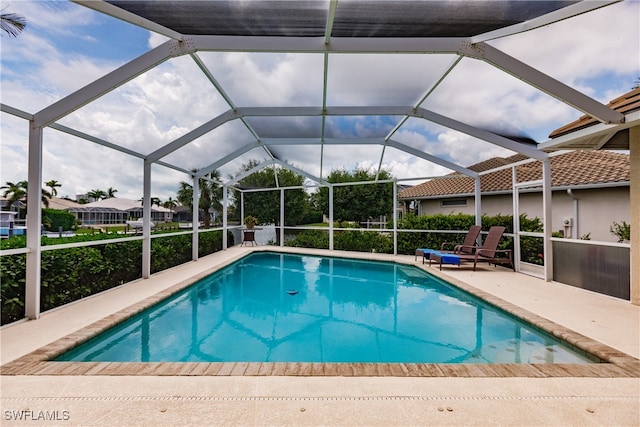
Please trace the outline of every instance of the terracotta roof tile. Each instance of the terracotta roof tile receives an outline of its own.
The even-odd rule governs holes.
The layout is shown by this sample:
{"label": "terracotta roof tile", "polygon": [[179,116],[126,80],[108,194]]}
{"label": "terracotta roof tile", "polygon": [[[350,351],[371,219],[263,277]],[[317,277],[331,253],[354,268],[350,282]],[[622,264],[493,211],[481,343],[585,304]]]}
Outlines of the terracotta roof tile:
{"label": "terracotta roof tile", "polygon": [[[574,151],[556,156],[551,159],[552,186],[584,185],[601,183],[628,182],[630,178],[630,160],[629,155],[603,151]],[[410,199],[454,195],[472,194],[474,190],[474,183],[472,178],[466,177],[453,177],[449,178],[445,177],[434,179],[402,191],[399,195],[399,199]],[[511,169],[504,169],[481,176],[481,192],[511,191],[512,187]],[[517,182],[524,182],[542,179],[542,170],[541,163],[537,161],[516,167]],[[515,155],[508,158],[493,158],[468,167],[469,169],[480,172],[517,162],[527,158],[522,155]]]}
{"label": "terracotta roof tile", "polygon": [[[52,197],[49,201],[48,207],[51,209],[55,209],[62,210],[71,208],[76,207],[81,207],[84,206],[74,201],[64,199],[55,197]],[[44,207],[44,204],[41,205]]]}
{"label": "terracotta roof tile", "polygon": [[479,163],[470,166],[467,168],[477,172],[482,172],[516,162],[527,159],[527,157],[521,154],[517,154],[507,158],[502,158],[498,157],[489,159]]}
{"label": "terracotta roof tile", "polygon": [[[606,105],[621,113],[628,113],[632,111],[640,109],[640,86],[627,93],[613,100]],[[592,125],[600,122],[591,116],[587,115],[583,115],[578,119],[553,131],[549,136],[551,138],[555,138]]]}

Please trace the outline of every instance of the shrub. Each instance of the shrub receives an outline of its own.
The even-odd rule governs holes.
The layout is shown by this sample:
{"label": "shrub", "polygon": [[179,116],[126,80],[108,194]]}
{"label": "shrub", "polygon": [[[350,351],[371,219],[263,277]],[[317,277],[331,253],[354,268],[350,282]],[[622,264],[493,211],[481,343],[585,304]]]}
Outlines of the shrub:
{"label": "shrub", "polygon": [[610,228],[610,232],[618,238],[618,242],[621,243],[625,241],[630,241],[631,237],[630,225],[623,220],[621,224],[614,221]]}
{"label": "shrub", "polygon": [[393,241],[389,235],[380,233],[375,231],[367,231],[347,230],[345,231],[337,232],[334,237],[334,248],[338,250],[369,252],[373,251],[381,253],[393,253]]}
{"label": "shrub", "polygon": [[323,221],[323,215],[321,211],[310,211],[305,215],[301,221],[301,224],[315,224],[322,223]]}
{"label": "shrub", "polygon": [[25,286],[26,256],[22,254],[18,255],[3,256],[0,265],[1,322],[3,324],[18,320],[24,317]]}
{"label": "shrub", "polygon": [[[470,226],[475,224],[475,216],[466,214],[456,214],[446,215],[442,214],[417,216],[411,214],[405,216],[398,224],[398,230],[467,230]],[[439,248],[443,242],[463,243],[464,237],[464,231],[462,234],[438,233],[425,233],[417,231],[415,232],[399,232],[398,237],[398,253],[403,254],[413,254],[416,248]]]}
{"label": "shrub", "polygon": [[41,300],[41,310],[45,311],[104,290],[109,288],[108,263],[104,262],[102,250],[92,247],[82,247],[65,249],[58,251],[47,251],[42,253]]}
{"label": "shrub", "polygon": [[42,209],[42,214],[43,218],[48,218],[47,222],[49,225],[45,228],[49,231],[58,231],[61,226],[64,231],[72,230],[76,224],[76,220],[74,215],[66,211],[59,210],[53,209]]}
{"label": "shrub", "polygon": [[329,233],[325,230],[304,230],[298,234],[295,238],[285,243],[285,246],[296,247],[312,248],[321,249],[329,249]]}
{"label": "shrub", "polygon": [[[108,243],[87,247],[68,248],[42,252],[41,277],[41,310],[45,311],[140,278],[142,274],[142,240],[124,242]],[[3,256],[0,265],[0,286],[1,324],[5,324],[24,318],[26,257],[23,253],[19,255]],[[191,259],[191,235],[180,235],[153,239],[151,247],[151,272],[155,273],[174,266],[187,262]],[[222,249],[222,231],[199,233],[199,255],[203,256]],[[76,236],[62,239],[42,237],[42,245],[99,240],[122,237],[108,234]],[[2,242],[2,249],[25,247],[25,238],[20,235]],[[229,244],[234,245],[233,235],[228,233]]]}

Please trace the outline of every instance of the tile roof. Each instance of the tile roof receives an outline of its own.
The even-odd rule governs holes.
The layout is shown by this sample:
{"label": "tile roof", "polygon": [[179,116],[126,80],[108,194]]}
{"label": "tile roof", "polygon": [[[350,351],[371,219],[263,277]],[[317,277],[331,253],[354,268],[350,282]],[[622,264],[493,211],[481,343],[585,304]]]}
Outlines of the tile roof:
{"label": "tile roof", "polygon": [[[622,182],[630,182],[630,159],[628,154],[623,154],[606,151],[582,151],[578,150],[565,153],[551,158],[552,186],[557,187]],[[427,198],[441,196],[474,194],[474,179],[467,177],[461,177],[456,173],[452,173],[450,178],[444,177],[427,181],[421,184],[407,189],[399,193],[399,199]],[[512,171],[508,168],[481,176],[481,192],[486,193],[505,191],[512,191]],[[518,154],[507,158],[493,158],[468,167],[477,172],[481,172],[527,159],[526,156]],[[517,181],[523,182],[542,179],[542,170],[540,161],[536,161],[516,167]]]}
{"label": "tile roof", "polygon": [[[94,208],[113,208],[118,209],[124,211],[134,209],[141,209],[143,206],[140,200],[133,200],[121,198],[112,197],[112,198],[103,199],[83,205],[81,207]],[[161,212],[170,212],[170,210],[161,206],[156,205],[152,205],[151,208],[152,211]]]}
{"label": "tile roof", "polygon": [[[610,101],[607,105],[617,111],[625,114],[635,110],[640,109],[640,86],[623,95]],[[583,115],[577,120],[555,130],[548,136],[551,138],[555,138],[595,124],[600,123],[598,120],[588,115]]]}
{"label": "tile roof", "polygon": [[[81,207],[82,205],[76,202],[62,198],[52,197],[49,201],[48,208],[52,209],[63,210],[76,207]],[[41,207],[45,207],[43,203]]]}

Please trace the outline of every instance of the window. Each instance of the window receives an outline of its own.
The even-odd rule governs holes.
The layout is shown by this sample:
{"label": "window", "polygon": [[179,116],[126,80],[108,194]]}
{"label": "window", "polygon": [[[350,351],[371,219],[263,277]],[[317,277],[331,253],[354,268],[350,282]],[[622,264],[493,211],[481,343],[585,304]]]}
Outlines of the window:
{"label": "window", "polygon": [[467,202],[466,198],[459,198],[455,199],[447,199],[441,200],[441,207],[462,206],[466,206]]}

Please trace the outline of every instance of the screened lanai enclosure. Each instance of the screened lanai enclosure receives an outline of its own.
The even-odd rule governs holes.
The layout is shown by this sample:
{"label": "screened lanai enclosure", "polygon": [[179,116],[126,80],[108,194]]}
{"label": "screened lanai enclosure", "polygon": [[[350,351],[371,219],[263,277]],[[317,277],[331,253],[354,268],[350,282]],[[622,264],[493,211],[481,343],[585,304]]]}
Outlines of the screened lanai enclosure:
{"label": "screened lanai enclosure", "polygon": [[[520,188],[527,185],[543,187],[543,224],[551,224],[550,154],[540,149],[549,134],[535,130],[533,100],[542,100],[549,110],[570,108],[574,118],[584,114],[597,119],[600,142],[638,124],[637,112],[626,116],[591,97],[558,72],[548,73],[536,67],[536,59],[550,48],[544,28],[558,22],[577,19],[618,1],[425,1],[421,0],[205,1],[88,1],[72,2],[151,32],[153,48],[39,111],[24,111],[2,103],[3,112],[29,121],[28,196],[41,193],[43,150],[51,133],[62,133],[138,159],[143,178],[142,277],[151,275],[151,200],[153,184],[167,172],[178,173],[194,185],[194,205],[197,211],[198,181],[219,170],[223,192],[223,250],[226,246],[228,192],[232,189],[247,193],[237,185],[242,178],[265,168],[285,168],[303,176],[307,188],[329,187],[329,249],[333,249],[333,185],[325,179],[333,168],[364,165],[377,173],[400,159],[410,165],[393,183],[414,183],[452,173],[474,178],[476,224],[481,224],[480,174],[453,160],[451,152],[480,147],[488,153],[519,153],[542,163],[542,180],[529,183],[513,182]],[[189,70],[189,82],[199,95],[188,102],[193,118],[186,122],[175,122],[177,114],[154,140],[139,137],[134,123],[148,119],[135,115],[129,128],[119,133],[98,132],[91,121],[99,119],[104,100],[121,96],[121,109],[126,110],[132,97],[146,95],[125,93],[130,84],[143,78],[157,86],[157,95],[147,93],[145,103],[173,103],[175,86],[163,71],[171,65],[173,71]],[[37,233],[28,233],[27,248],[10,253],[27,253],[26,316],[35,319],[40,314],[41,236]],[[28,203],[27,228],[40,230],[42,220],[39,203]],[[481,104],[484,95],[501,92],[505,87],[523,89],[526,97],[513,97],[505,90],[497,104]],[[497,120],[497,111],[531,118],[531,126],[513,125],[516,121]],[[192,259],[198,259],[198,223],[193,220]],[[541,234],[546,255],[551,253],[551,229],[547,226]],[[282,201],[288,189],[279,185],[277,175],[272,187],[250,191],[280,191]],[[232,176],[239,166],[257,158],[256,165],[244,174]],[[545,278],[551,281],[553,268],[550,255],[544,267]],[[395,210],[393,228],[388,230],[397,242]],[[567,136],[558,141],[558,148],[573,137]],[[588,139],[590,130],[584,130],[578,137]]]}

